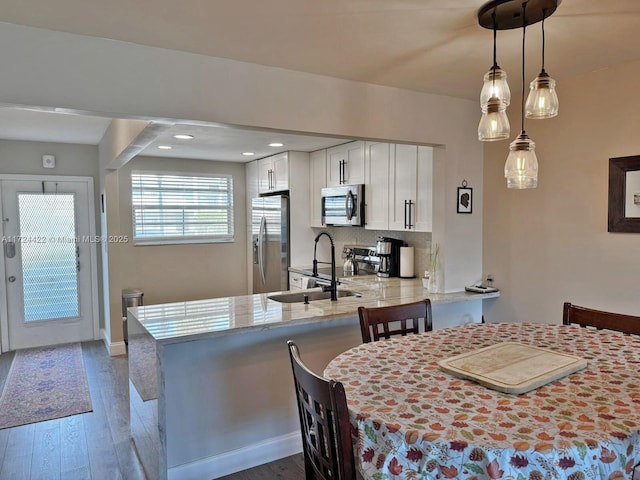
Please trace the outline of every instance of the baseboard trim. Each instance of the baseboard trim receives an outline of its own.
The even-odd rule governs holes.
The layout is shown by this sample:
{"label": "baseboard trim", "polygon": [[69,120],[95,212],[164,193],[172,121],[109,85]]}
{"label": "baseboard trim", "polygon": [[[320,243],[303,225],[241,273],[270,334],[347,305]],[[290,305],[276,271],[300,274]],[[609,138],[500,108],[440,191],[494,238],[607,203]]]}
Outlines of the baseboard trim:
{"label": "baseboard trim", "polygon": [[200,480],[204,478],[214,479],[273,461],[302,452],[302,442],[300,432],[295,432],[270,439],[266,441],[254,444],[235,450],[218,455],[209,457],[168,469],[168,480]]}
{"label": "baseboard trim", "polygon": [[115,356],[124,355],[127,353],[126,346],[124,341],[114,342],[112,343],[105,329],[100,329],[101,337],[110,356]]}

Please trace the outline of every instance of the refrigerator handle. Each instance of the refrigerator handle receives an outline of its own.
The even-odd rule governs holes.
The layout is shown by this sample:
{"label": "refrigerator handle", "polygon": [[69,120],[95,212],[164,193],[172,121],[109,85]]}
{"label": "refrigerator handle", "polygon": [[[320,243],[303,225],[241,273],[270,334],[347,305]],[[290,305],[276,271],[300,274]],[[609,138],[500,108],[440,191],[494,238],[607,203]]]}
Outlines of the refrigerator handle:
{"label": "refrigerator handle", "polygon": [[258,235],[258,265],[263,285],[265,282],[266,284],[266,279],[264,261],[264,243],[266,232],[266,218],[263,216],[261,219]]}
{"label": "refrigerator handle", "polygon": [[258,258],[258,240],[256,237],[254,241],[253,239],[253,247],[252,245],[253,253],[253,264],[257,265],[259,261]]}

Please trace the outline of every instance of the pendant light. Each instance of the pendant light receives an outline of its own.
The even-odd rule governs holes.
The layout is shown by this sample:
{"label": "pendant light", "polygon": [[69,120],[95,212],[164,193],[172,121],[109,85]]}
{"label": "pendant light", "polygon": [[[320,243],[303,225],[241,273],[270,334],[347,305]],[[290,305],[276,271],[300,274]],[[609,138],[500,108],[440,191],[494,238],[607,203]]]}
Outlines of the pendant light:
{"label": "pendant light", "polygon": [[[527,111],[525,105],[525,61],[526,27],[543,20],[554,13],[561,0],[491,0],[484,4],[478,11],[479,24],[485,28],[494,30],[494,57],[495,55],[495,30],[522,28],[522,79],[521,102],[521,132],[510,145],[510,151],[505,164],[504,171],[508,188],[520,189],[535,188],[537,184],[538,164],[535,152],[535,144],[526,133],[524,124]],[[544,72],[544,28],[543,31],[543,65],[541,74],[531,83],[532,94],[531,98],[532,110],[541,111],[540,105],[553,105],[553,95],[555,95],[555,82]],[[487,103],[487,116],[497,108],[491,97]],[[545,116],[537,116],[534,118],[549,118],[550,114]],[[557,95],[555,101],[557,115]],[[480,125],[484,124],[481,118]]]}
{"label": "pendant light", "polygon": [[530,85],[530,90],[526,104],[526,117],[536,119],[552,118],[558,115],[559,104],[557,95],[555,89],[555,81],[547,73],[544,68],[545,52],[545,41],[544,16],[543,14],[542,25],[542,67],[540,73]]}
{"label": "pendant light", "polygon": [[523,14],[522,57],[522,81],[521,104],[521,132],[518,136],[510,145],[510,151],[505,164],[504,171],[508,188],[518,189],[535,188],[537,185],[538,164],[535,152],[535,144],[527,135],[524,128],[525,116],[524,114],[525,110],[524,89],[525,85],[525,57],[526,23],[526,8],[527,4],[525,1],[522,5]]}
{"label": "pendant light", "polygon": [[510,102],[510,90],[507,81],[507,74],[497,65],[496,54],[496,37],[497,31],[494,11],[493,18],[493,64],[489,71],[484,75],[484,83],[481,92],[480,99],[482,114],[478,128],[478,137],[480,141],[493,141],[502,140],[508,138],[510,133],[510,126],[506,113],[506,109]]}

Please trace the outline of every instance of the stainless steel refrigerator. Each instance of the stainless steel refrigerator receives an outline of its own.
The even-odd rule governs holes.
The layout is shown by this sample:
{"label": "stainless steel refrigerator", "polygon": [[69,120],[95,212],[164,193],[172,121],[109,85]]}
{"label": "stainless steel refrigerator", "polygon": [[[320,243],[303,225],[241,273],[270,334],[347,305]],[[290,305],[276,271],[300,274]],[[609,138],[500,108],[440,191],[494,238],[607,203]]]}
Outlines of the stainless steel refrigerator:
{"label": "stainless steel refrigerator", "polygon": [[289,244],[289,198],[285,195],[272,195],[252,199],[252,233],[253,255],[253,293],[259,293],[288,290]]}

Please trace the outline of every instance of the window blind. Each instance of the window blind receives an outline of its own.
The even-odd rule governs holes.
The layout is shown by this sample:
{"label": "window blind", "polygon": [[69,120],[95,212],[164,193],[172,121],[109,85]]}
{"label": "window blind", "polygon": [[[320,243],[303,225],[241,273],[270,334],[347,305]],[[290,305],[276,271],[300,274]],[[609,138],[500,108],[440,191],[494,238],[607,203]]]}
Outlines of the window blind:
{"label": "window blind", "polygon": [[175,243],[213,241],[233,241],[233,178],[229,175],[205,176],[194,176],[140,172],[133,171],[131,175],[132,188],[133,232],[134,241],[138,243]]}

